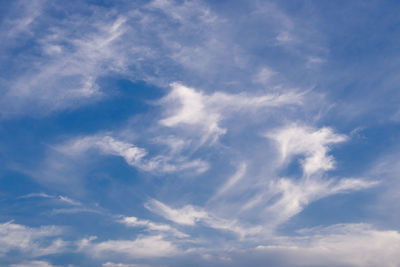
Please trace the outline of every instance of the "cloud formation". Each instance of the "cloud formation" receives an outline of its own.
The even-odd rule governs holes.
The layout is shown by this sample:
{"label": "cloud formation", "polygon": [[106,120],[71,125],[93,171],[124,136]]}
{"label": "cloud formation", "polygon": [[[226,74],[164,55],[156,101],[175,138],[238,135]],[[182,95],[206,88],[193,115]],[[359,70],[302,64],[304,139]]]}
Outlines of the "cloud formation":
{"label": "cloud formation", "polygon": [[372,266],[399,266],[399,187],[398,141],[399,129],[397,60],[399,33],[393,26],[398,24],[398,6],[393,3],[350,1],[340,5],[331,1],[286,2],[270,0],[264,1],[155,0],[149,1],[69,1],[61,5],[45,0],[25,1],[15,0],[0,4],[0,174],[0,200],[3,221],[0,225],[0,266],[11,266]]}
{"label": "cloud formation", "polygon": [[326,155],[329,151],[329,145],[346,141],[347,137],[344,135],[336,134],[330,128],[326,127],[319,129],[313,129],[309,127],[305,127],[296,125],[291,125],[266,135],[268,137],[276,141],[279,145],[282,163],[286,162],[296,155],[304,155],[305,157],[301,164],[303,169],[304,175],[309,176],[319,171],[327,171],[334,168],[334,161],[332,156]]}
{"label": "cloud formation", "polygon": [[[62,234],[61,228],[54,226],[43,226],[39,228],[32,228],[24,226],[25,225],[16,224],[11,221],[0,224],[0,253],[3,257],[12,251],[17,251],[26,257],[30,256],[35,257],[59,253],[65,250],[66,246],[66,242],[61,239],[56,237]],[[51,242],[45,242],[50,239]]]}
{"label": "cloud formation", "polygon": [[98,258],[117,257],[138,259],[145,258],[157,258],[171,256],[175,255],[179,250],[174,244],[169,241],[163,239],[162,235],[155,235],[151,236],[138,237],[136,240],[111,240],[100,242],[94,242],[95,237],[81,240],[78,245],[79,250],[88,253],[92,256]]}
{"label": "cloud formation", "polygon": [[[255,96],[249,96],[245,93],[239,94],[229,94],[221,92],[217,92],[211,95],[207,95],[194,89],[178,83],[171,83],[172,90],[161,102],[166,103],[169,110],[175,110],[171,115],[159,121],[161,124],[170,127],[182,125],[187,125],[196,127],[203,132],[202,141],[210,140],[214,143],[219,136],[226,133],[226,129],[219,127],[220,121],[229,116],[232,116],[235,112],[239,112],[245,110],[263,109],[283,106],[288,105],[299,105],[302,101],[302,93],[291,92],[279,94],[271,94]],[[176,108],[177,101],[179,106]]]}
{"label": "cloud formation", "polygon": [[192,170],[198,173],[202,173],[208,169],[208,163],[201,160],[189,160],[184,157],[175,157],[168,155],[159,155],[154,157],[146,158],[148,152],[144,149],[136,146],[130,143],[124,142],[107,135],[101,136],[90,136],[74,139],[65,144],[56,147],[56,150],[61,152],[67,155],[74,156],[80,155],[91,149],[96,149],[106,155],[120,156],[130,165],[144,171],[165,173],[166,172],[175,172],[179,171]]}

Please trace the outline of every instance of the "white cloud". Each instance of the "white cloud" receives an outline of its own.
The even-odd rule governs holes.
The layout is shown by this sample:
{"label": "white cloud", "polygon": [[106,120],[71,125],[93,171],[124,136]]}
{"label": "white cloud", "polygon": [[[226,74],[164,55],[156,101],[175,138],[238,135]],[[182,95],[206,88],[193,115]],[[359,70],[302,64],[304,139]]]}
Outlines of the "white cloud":
{"label": "white cloud", "polygon": [[29,5],[25,4],[21,1],[14,1],[12,4],[14,9],[17,10],[17,14],[12,14],[16,16],[11,20],[6,20],[7,29],[5,31],[6,35],[9,39],[13,39],[19,35],[26,34],[31,34],[31,29],[32,25],[35,21],[41,14],[44,6],[45,1],[41,0],[35,0],[37,1],[32,1]]}
{"label": "white cloud", "polygon": [[124,217],[121,219],[117,221],[129,227],[143,227],[147,229],[149,231],[151,231],[170,234],[179,238],[183,238],[188,237],[188,235],[179,231],[176,229],[167,224],[163,224],[155,223],[151,221],[147,220],[141,220],[135,217]]}
{"label": "white cloud", "polygon": [[330,149],[330,145],[346,141],[348,136],[334,133],[331,128],[326,127],[319,129],[296,125],[291,125],[267,134],[266,136],[276,141],[279,145],[282,163],[286,162],[296,155],[304,155],[305,159],[301,162],[305,176],[309,176],[317,172],[330,170],[334,168],[335,161],[332,156],[327,155]]}
{"label": "white cloud", "polygon": [[18,197],[18,198],[22,199],[31,198],[37,198],[35,197],[44,198],[54,198],[54,196],[49,195],[45,193],[32,193],[25,195]]}
{"label": "white cloud", "polygon": [[283,166],[287,166],[289,162],[294,156],[300,155],[305,157],[300,161],[303,171],[303,175],[295,180],[279,177],[265,181],[260,181],[261,186],[253,192],[252,196],[247,198],[241,205],[240,212],[247,212],[252,211],[262,215],[266,227],[272,230],[295,215],[299,213],[308,205],[312,202],[331,195],[365,189],[377,185],[377,181],[371,181],[353,178],[331,179],[325,177],[324,172],[333,169],[335,162],[333,157],[328,155],[331,145],[342,142],[347,141],[347,136],[334,133],[332,129],[327,127],[319,129],[293,124],[271,132],[265,135],[278,143],[280,154],[276,172]]}
{"label": "white cloud", "polygon": [[81,203],[78,201],[77,201],[65,196],[60,195],[59,194],[58,199],[61,201],[74,206],[80,206],[83,204]]}
{"label": "white cloud", "polygon": [[212,200],[213,200],[217,199],[231,190],[239,181],[243,179],[246,173],[247,167],[248,166],[244,163],[241,163],[238,168],[234,175],[233,175],[218,189],[216,193],[212,198]]}
{"label": "white cloud", "polygon": [[287,31],[283,31],[279,33],[276,37],[276,39],[279,43],[284,44],[290,43],[294,41],[294,39],[292,35]]}
{"label": "white cloud", "polygon": [[78,201],[72,199],[66,196],[62,196],[62,195],[55,196],[44,193],[32,193],[18,197],[18,199],[38,198],[55,199],[56,199],[64,203],[66,203],[73,206],[80,206],[83,204]]}
{"label": "white cloud", "polygon": [[153,0],[148,6],[149,8],[154,9],[159,9],[169,16],[178,21],[182,23],[190,22],[190,21],[194,16],[200,19],[204,23],[209,23],[213,22],[216,18],[212,13],[211,10],[197,1],[185,2],[179,5],[175,1],[165,0]]}
{"label": "white cloud", "polygon": [[139,237],[134,240],[110,240],[96,243],[92,241],[96,238],[82,239],[77,246],[80,251],[84,251],[90,255],[97,258],[105,258],[116,257],[120,259],[122,258],[136,258],[140,259],[145,258],[153,258],[170,257],[179,253],[179,249],[171,242],[163,239],[162,235],[156,235],[152,236],[147,236]]}
{"label": "white cloud", "polygon": [[[48,30],[52,33],[44,36],[39,44],[44,56],[34,68],[28,68],[9,84],[10,88],[3,103],[22,100],[18,102],[22,108],[30,107],[25,99],[45,106],[45,110],[63,109],[85,98],[91,100],[101,95],[97,86],[97,78],[115,72],[123,76],[127,74],[131,80],[140,79],[157,83],[152,76],[159,76],[159,80],[176,80],[176,77],[185,77],[187,84],[195,84],[197,88],[208,88],[207,83],[195,82],[204,73],[217,73],[206,77],[216,84],[213,93],[198,90],[178,83],[171,84],[172,91],[160,102],[166,110],[164,119],[159,120],[160,124],[169,128],[179,127],[179,135],[185,135],[181,132],[193,130],[204,141],[215,142],[220,136],[226,133],[230,125],[222,125],[224,121],[238,113],[258,110],[264,116],[271,108],[302,104],[303,94],[297,92],[258,94],[247,93],[250,89],[242,85],[249,82],[267,85],[275,74],[274,70],[255,64],[252,68],[244,69],[252,64],[241,64],[247,60],[239,57],[244,50],[243,43],[226,50],[227,46],[231,46],[234,34],[227,28],[216,29],[214,24],[222,22],[212,12],[196,1],[180,2],[156,0],[142,8],[126,8],[132,11],[118,17],[115,16],[119,11],[111,10],[109,13],[93,8],[98,17],[86,20],[84,24],[79,16],[75,24],[71,21]],[[317,175],[334,168],[336,161],[329,155],[330,146],[348,139],[329,128],[318,129],[294,125],[280,129],[267,135],[279,144],[282,166],[298,154],[305,158],[301,161],[305,177],[295,181],[279,178],[269,184],[271,177],[254,178],[247,182],[247,172],[257,163],[241,164],[235,173],[217,191],[214,198],[222,199],[238,188],[246,188],[239,205],[231,205],[240,209],[240,204],[246,205],[246,197],[259,197],[249,205],[263,208],[269,219],[256,226],[246,226],[237,220],[256,221],[251,217],[224,214],[223,218],[214,214],[214,210],[185,204],[182,208],[174,208],[154,199],[145,205],[151,211],[183,227],[193,227],[200,225],[235,233],[241,237],[262,235],[269,226],[275,226],[301,212],[308,203],[333,194],[368,188],[376,184],[361,179],[323,179]],[[192,159],[180,155],[183,149],[193,144],[182,138],[161,136],[157,139],[171,148],[170,153],[162,153],[154,157],[151,152],[115,135],[102,134],[74,139],[55,149],[73,158],[94,149],[106,155],[120,156],[129,165],[144,171],[168,173],[186,170],[193,173],[203,173],[210,167],[206,161]],[[153,235],[132,240],[109,240],[96,242],[92,240],[82,240],[81,248],[97,257],[122,255],[130,258],[147,258],[174,255],[178,251],[174,244],[164,238],[188,236],[168,225],[134,217],[123,217],[119,222],[130,227],[142,227]],[[288,18],[284,18],[278,35],[273,36],[281,43],[294,42],[293,32],[296,32]],[[220,84],[235,84],[242,76],[236,74],[243,72],[246,81],[239,85],[246,89],[244,93],[227,93],[219,90]],[[98,212],[98,210],[81,207],[53,210],[54,213]],[[172,21],[162,19],[152,12],[158,9],[180,26],[175,28],[167,23]],[[36,242],[31,247],[41,252],[36,254],[50,253],[55,250],[46,246],[38,246]],[[81,203],[65,196],[59,196],[59,200],[74,206],[81,206]],[[168,68],[168,71],[162,69],[173,61],[184,67],[185,71]],[[38,15],[21,21],[19,28],[29,27]],[[255,181],[254,187],[267,185],[267,189],[261,188],[261,194],[254,194],[249,185]],[[39,197],[54,198],[45,194],[30,194],[21,198]],[[27,245],[5,243],[29,252]],[[229,68],[233,65],[240,70],[223,72],[221,66]],[[308,57],[310,63],[319,63],[319,58]],[[89,24],[91,29],[78,30],[81,25]],[[42,238],[22,235],[28,241]],[[104,266],[126,266],[123,264],[105,263]],[[54,159],[55,165],[62,165],[62,160]],[[153,36],[147,40],[141,31]],[[72,30],[63,30],[64,26],[72,26]],[[68,165],[55,171],[70,169]],[[27,227],[22,230],[37,231]],[[220,75],[221,83],[215,81]],[[76,36],[70,36],[76,30]],[[148,68],[155,68],[148,73]],[[59,248],[64,244],[60,241]]]}
{"label": "white cloud", "polygon": [[271,192],[274,192],[271,197],[277,197],[279,198],[265,208],[265,212],[270,215],[268,216],[269,220],[268,224],[274,227],[286,221],[293,216],[301,212],[304,208],[306,206],[312,202],[325,197],[336,194],[365,189],[376,185],[378,183],[374,181],[364,181],[360,179],[348,178],[350,179],[343,179],[336,181],[332,179],[328,180],[316,179],[303,179],[297,182],[286,179],[281,179],[271,184],[270,188]]}
{"label": "white cloud", "polygon": [[67,214],[84,213],[88,213],[103,214],[104,212],[99,209],[94,208],[82,207],[75,207],[71,208],[60,208],[52,209],[52,214]]}
{"label": "white cloud", "polygon": [[[0,254],[5,254],[13,250],[17,250],[21,252],[26,256],[30,255],[33,256],[40,256],[58,253],[64,251],[67,243],[59,239],[54,239],[54,237],[58,236],[62,233],[61,229],[55,226],[43,226],[39,228],[32,228],[11,222],[8,222],[0,224]],[[46,242],[51,238],[51,242]]]}
{"label": "white cloud", "polygon": [[12,267],[58,267],[55,265],[53,265],[48,262],[44,261],[25,261],[20,263],[14,264],[9,265]]}
{"label": "white cloud", "polygon": [[[96,83],[97,78],[106,73],[117,70],[123,71],[125,65],[124,58],[121,53],[116,51],[116,42],[125,31],[124,25],[125,17],[118,17],[113,20],[107,19],[102,21],[95,18],[87,19],[76,17],[74,22],[60,20],[58,24],[46,28],[40,35],[40,39],[30,41],[37,42],[43,51],[43,57],[37,58],[32,55],[24,58],[24,65],[29,64],[30,68],[14,70],[18,75],[2,86],[7,89],[2,98],[1,105],[7,108],[0,111],[7,116],[27,112],[38,112],[42,114],[83,104],[89,101],[98,100],[101,94]],[[85,26],[89,23],[91,27],[83,27],[79,20],[85,20]],[[48,14],[43,14],[43,17],[48,19]],[[23,60],[17,57],[13,61]],[[80,32],[75,36],[75,32]]]}
{"label": "white cloud", "polygon": [[262,67],[258,72],[255,76],[254,74],[253,80],[255,83],[259,83],[265,85],[269,82],[272,77],[277,73],[267,67]]}
{"label": "white cloud", "polygon": [[190,170],[198,174],[202,173],[208,170],[209,166],[207,162],[198,159],[190,160],[182,156],[168,155],[159,155],[152,157],[146,157],[148,153],[145,149],[136,146],[130,143],[118,140],[110,136],[97,135],[93,136],[88,136],[71,140],[65,144],[55,147],[56,150],[71,156],[80,155],[91,149],[97,149],[103,153],[109,155],[121,156],[126,162],[128,164],[144,171],[164,173]]}
{"label": "white cloud", "polygon": [[250,235],[256,235],[262,232],[262,226],[250,227],[245,227],[239,224],[237,220],[227,219],[220,218],[201,208],[192,206],[193,205],[187,205],[179,209],[174,209],[159,201],[153,199],[145,204],[145,207],[151,211],[165,218],[178,224],[191,226],[195,226],[199,223],[202,223],[212,228],[232,232],[236,234],[241,238]]}
{"label": "white cloud", "polygon": [[186,225],[195,225],[198,220],[205,218],[209,215],[205,211],[196,208],[190,205],[185,206],[180,209],[174,209],[157,200],[153,199],[145,204],[145,207],[151,211],[162,216],[163,217],[176,223]]}
{"label": "white cloud", "polygon": [[96,140],[95,138],[93,144],[90,136],[87,144],[90,146],[98,147],[103,153],[108,154],[119,156],[123,157],[128,164],[134,166],[139,165],[141,160],[147,153],[145,149],[139,148],[131,144],[125,142],[119,141],[109,136],[105,136]]}
{"label": "white cloud", "polygon": [[319,57],[313,56],[309,56],[306,61],[306,65],[309,69],[310,68],[314,66],[317,66],[323,63],[324,63],[324,59],[323,59]]}
{"label": "white cloud", "polygon": [[377,230],[366,224],[342,224],[321,228],[307,229],[300,231],[301,237],[289,237],[286,239],[282,239],[275,245],[258,246],[257,250],[262,253],[266,253],[275,255],[279,261],[291,266],[312,266],[316,265],[331,266],[343,265],[348,266],[389,266],[394,267],[400,265],[400,257],[398,253],[400,249],[400,233],[396,231],[391,231]]}
{"label": "white cloud", "polygon": [[[162,66],[176,64],[172,58],[174,52],[170,44],[172,40],[179,39],[174,28],[168,24],[180,22],[187,26],[194,16],[203,23],[212,23],[215,17],[209,9],[199,3],[185,2],[181,4],[168,1],[154,1],[148,4],[125,3],[123,9],[118,9],[119,3],[111,9],[85,3],[75,6],[87,11],[84,15],[77,13],[55,20],[52,13],[54,6],[42,4],[46,1],[34,1],[28,5],[22,1],[14,1],[10,14],[4,20],[3,27],[7,33],[1,38],[6,41],[0,48],[32,42],[37,49],[33,52],[27,49],[22,54],[10,57],[14,77],[10,79],[0,79],[2,87],[1,115],[10,116],[32,112],[41,114],[73,107],[97,100],[104,96],[99,87],[98,78],[109,74],[128,75],[133,80],[144,80],[160,85],[162,80],[168,80],[169,72],[164,70],[159,76]],[[164,12],[168,17],[162,16],[153,10]],[[162,38],[166,35],[173,36],[172,38]]]}
{"label": "white cloud", "polygon": [[177,137],[177,136],[170,135],[165,137],[163,136],[159,136],[153,139],[152,141],[156,143],[162,144],[168,146],[169,150],[172,154],[177,154],[182,151],[185,147],[189,146],[190,142],[187,141]]}
{"label": "white cloud", "polygon": [[189,88],[177,83],[171,85],[173,89],[171,92],[163,101],[169,103],[179,101],[178,105],[180,106],[175,114],[160,121],[160,123],[166,126],[171,127],[184,124],[193,125],[200,125],[203,129],[205,133],[205,139],[210,138],[214,140],[220,135],[225,133],[227,131],[219,127],[218,123],[221,118],[221,115],[208,109],[206,105],[205,97],[202,92],[198,92],[192,88]]}
{"label": "white cloud", "polygon": [[[237,84],[237,88],[245,88],[253,82],[254,74],[260,72],[256,80],[263,83],[267,81],[270,73],[250,52],[255,43],[264,41],[257,37],[245,42],[237,39],[237,22],[254,28],[254,21],[271,26],[263,28],[258,35],[266,36],[277,31],[287,33],[296,32],[296,25],[291,19],[275,6],[263,2],[261,7],[255,7],[250,17],[239,20],[230,19],[201,1],[185,1],[181,2],[158,0],[147,4],[133,3],[116,3],[112,9],[88,3],[72,4],[65,8],[77,8],[88,12],[69,14],[62,18],[54,18],[54,12],[58,7],[39,0],[27,5],[22,1],[17,1],[15,12],[6,17],[6,27],[16,37],[4,36],[5,46],[16,46],[26,43],[34,43],[35,50],[26,49],[21,55],[11,55],[9,59],[13,77],[4,77],[1,84],[3,97],[1,114],[5,116],[44,113],[77,107],[107,96],[109,88],[101,88],[100,77],[114,75],[136,81],[141,80],[164,87],[172,81],[185,79],[186,83],[201,79],[204,86],[222,89],[227,84]],[[209,82],[205,86],[203,77],[206,72]]]}
{"label": "white cloud", "polygon": [[371,206],[373,214],[376,214],[376,220],[388,227],[393,227],[397,229],[400,218],[400,213],[392,211],[396,210],[400,210],[400,196],[399,192],[400,188],[400,164],[399,159],[400,155],[398,152],[400,148],[396,145],[389,149],[391,152],[382,154],[378,159],[373,162],[368,164],[369,168],[366,173],[370,177],[375,177],[379,178],[381,191],[376,195],[376,202]]}
{"label": "white cloud", "polygon": [[[264,230],[264,234],[270,234],[280,225],[299,213],[309,204],[320,199],[331,195],[361,190],[376,186],[378,182],[365,179],[351,178],[328,178],[323,174],[327,170],[331,170],[334,166],[334,158],[328,155],[330,145],[348,140],[346,136],[334,133],[330,128],[317,129],[295,125],[291,125],[277,130],[267,135],[279,144],[280,158],[278,166],[271,166],[277,170],[271,173],[272,177],[266,177],[262,175],[258,178],[252,178],[253,175],[247,175],[245,180],[246,165],[242,164],[234,175],[227,180],[217,191],[215,195],[211,197],[212,205],[210,207],[217,210],[227,218],[240,218],[244,221],[259,221]],[[294,155],[305,155],[302,164],[304,174],[296,179],[276,177],[282,165],[287,163]],[[233,198],[230,192],[234,192],[238,202]],[[200,219],[206,221],[211,216]]]}
{"label": "white cloud", "polygon": [[227,131],[219,126],[220,121],[236,112],[246,110],[253,110],[259,108],[268,108],[289,105],[297,105],[302,103],[302,94],[293,92],[278,94],[270,94],[255,96],[249,96],[245,93],[239,94],[229,94],[221,92],[216,92],[211,95],[207,95],[202,92],[178,83],[171,83],[172,91],[160,102],[166,106],[168,116],[160,121],[162,125],[170,127],[189,125],[198,128],[202,131],[202,139],[204,143],[207,140],[216,141],[219,136],[225,134]]}

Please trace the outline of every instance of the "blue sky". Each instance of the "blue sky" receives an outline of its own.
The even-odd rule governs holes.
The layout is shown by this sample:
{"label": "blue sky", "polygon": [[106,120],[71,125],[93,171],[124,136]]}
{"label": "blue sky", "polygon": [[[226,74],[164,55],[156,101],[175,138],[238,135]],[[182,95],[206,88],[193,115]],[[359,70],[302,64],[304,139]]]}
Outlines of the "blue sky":
{"label": "blue sky", "polygon": [[399,83],[400,7],[397,1],[96,1],[0,1],[0,256],[0,266],[101,266],[108,267],[147,266],[400,266],[400,172],[398,139],[400,132]]}

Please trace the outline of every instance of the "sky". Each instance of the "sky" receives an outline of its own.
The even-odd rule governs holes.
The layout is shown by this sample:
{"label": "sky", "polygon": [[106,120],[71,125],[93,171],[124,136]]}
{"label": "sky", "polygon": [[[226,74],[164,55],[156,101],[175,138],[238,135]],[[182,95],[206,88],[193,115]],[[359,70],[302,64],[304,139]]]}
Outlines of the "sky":
{"label": "sky", "polygon": [[70,1],[32,0],[0,1],[0,266],[24,267],[89,266],[117,267],[162,266],[383,266],[400,267],[400,89],[400,32],[400,1],[235,0],[205,1],[188,0],[116,1],[100,0]]}

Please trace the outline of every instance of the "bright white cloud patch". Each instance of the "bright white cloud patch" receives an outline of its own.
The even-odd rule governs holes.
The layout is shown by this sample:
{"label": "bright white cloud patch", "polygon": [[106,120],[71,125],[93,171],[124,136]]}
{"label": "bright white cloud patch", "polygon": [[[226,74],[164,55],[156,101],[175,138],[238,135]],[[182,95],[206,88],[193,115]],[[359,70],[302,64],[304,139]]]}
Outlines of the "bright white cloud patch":
{"label": "bright white cloud patch", "polygon": [[299,105],[302,101],[302,94],[293,92],[278,94],[271,94],[255,96],[250,96],[245,93],[239,94],[229,94],[222,92],[217,92],[210,95],[207,95],[202,92],[178,83],[171,83],[172,91],[160,102],[167,105],[169,116],[159,121],[161,124],[170,127],[186,125],[197,127],[203,132],[203,141],[210,140],[213,142],[221,135],[225,134],[227,130],[219,126],[220,121],[233,115],[233,112],[236,112],[264,108],[278,107],[288,105]]}
{"label": "bright white cloud patch", "polygon": [[139,237],[134,240],[112,240],[100,242],[94,242],[95,238],[83,239],[78,243],[79,250],[84,251],[93,257],[100,258],[106,258],[110,257],[138,259],[149,258],[159,258],[176,255],[180,250],[171,242],[163,239],[162,235],[155,235],[153,236],[149,236]]}
{"label": "bright white cloud patch", "polygon": [[[53,254],[61,252],[65,249],[66,243],[60,239],[55,238],[61,235],[61,229],[55,226],[45,226],[38,228],[32,228],[11,222],[8,222],[0,224],[0,254],[4,255],[11,251],[17,250],[26,256],[39,256]],[[50,242],[46,241],[50,240]]]}
{"label": "bright white cloud patch", "polygon": [[328,155],[330,149],[330,145],[346,141],[347,137],[344,135],[334,133],[331,128],[326,127],[319,129],[314,129],[310,127],[295,125],[291,125],[268,134],[266,136],[278,142],[281,156],[281,161],[286,162],[296,155],[302,155],[306,158],[301,162],[303,169],[305,175],[309,176],[319,171],[325,171],[333,169],[335,162],[332,156]]}
{"label": "bright white cloud patch", "polygon": [[205,131],[205,139],[211,138],[213,141],[220,135],[225,133],[226,129],[221,129],[218,124],[221,118],[220,114],[211,110],[206,107],[206,97],[202,93],[195,90],[176,83],[172,85],[173,90],[163,101],[179,105],[175,114],[160,121],[161,124],[171,127],[182,124],[195,125],[199,126]]}

